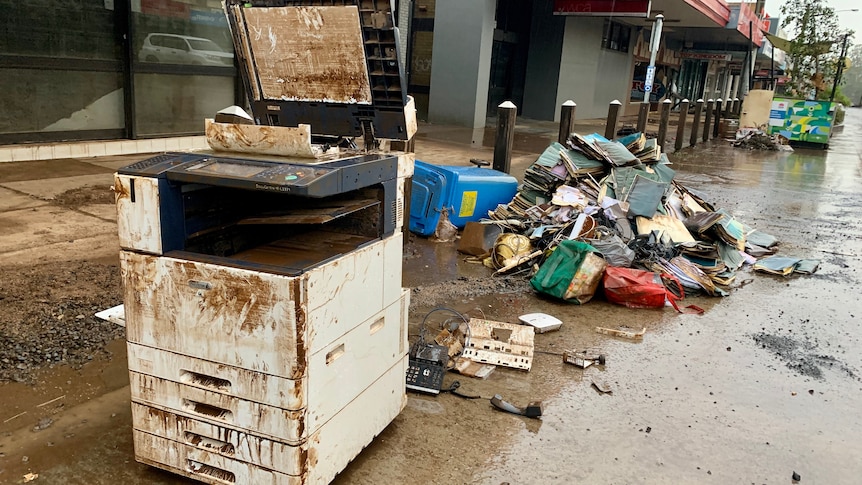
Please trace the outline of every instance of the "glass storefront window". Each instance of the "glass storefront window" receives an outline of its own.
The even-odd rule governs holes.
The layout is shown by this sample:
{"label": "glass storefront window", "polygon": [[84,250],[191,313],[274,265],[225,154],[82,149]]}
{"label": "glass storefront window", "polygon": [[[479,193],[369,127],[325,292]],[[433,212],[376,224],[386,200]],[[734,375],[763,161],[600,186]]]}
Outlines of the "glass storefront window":
{"label": "glass storefront window", "polygon": [[31,2],[0,0],[3,23],[0,33],[0,101],[5,113],[0,118],[0,144],[44,141],[185,135],[204,133],[204,118],[213,116],[218,110],[236,103],[233,44],[221,2],[205,0],[133,0],[129,2],[113,0],[42,0]]}
{"label": "glass storefront window", "polygon": [[140,10],[133,13],[133,35],[132,40],[134,60],[143,63],[152,63],[233,67],[233,45],[224,11],[221,6],[210,8],[193,5],[189,2],[170,2],[147,0],[141,0]]}
{"label": "glass storefront window", "polygon": [[135,119],[137,135],[147,137],[184,133],[203,133],[204,119],[214,117],[217,111],[235,103],[235,80],[233,45],[224,11],[218,2],[183,2],[167,0],[141,0],[139,9],[133,5],[132,20],[132,59],[135,72],[134,80],[135,94]]}
{"label": "glass storefront window", "polygon": [[213,118],[218,111],[234,104],[234,77],[150,74],[137,74],[135,78],[136,101],[135,108],[138,131],[140,136],[160,136],[175,133],[203,133],[205,118]]}
{"label": "glass storefront window", "polygon": [[138,52],[138,58],[145,62],[154,62],[198,65],[233,66],[233,54],[225,51],[216,43],[208,39],[173,34],[153,33],[146,35],[141,48]]}
{"label": "glass storefront window", "polygon": [[0,105],[5,113],[0,118],[0,134],[18,133],[122,129],[124,124],[122,77],[121,73],[32,69],[0,69]]}
{"label": "glass storefront window", "polygon": [[120,46],[116,39],[114,2],[102,0],[28,2],[0,0],[0,11],[2,11],[3,27],[0,31],[0,55],[35,56],[43,57],[103,60],[114,60],[120,58]]}

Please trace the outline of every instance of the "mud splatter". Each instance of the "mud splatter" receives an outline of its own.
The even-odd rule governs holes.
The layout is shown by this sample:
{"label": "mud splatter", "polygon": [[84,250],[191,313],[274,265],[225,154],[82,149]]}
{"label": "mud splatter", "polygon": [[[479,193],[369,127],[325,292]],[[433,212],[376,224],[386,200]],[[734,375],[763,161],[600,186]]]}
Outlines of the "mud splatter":
{"label": "mud splatter", "polygon": [[100,204],[114,204],[115,200],[115,195],[109,188],[101,186],[96,187],[90,186],[85,186],[64,192],[51,201],[53,204],[72,209],[78,208],[85,205]]}
{"label": "mud splatter", "polygon": [[533,292],[528,280],[521,276],[508,276],[504,277],[498,277],[476,278],[460,277],[456,280],[414,288],[411,294],[411,309],[432,306],[466,297],[475,297],[493,294],[499,295],[510,294],[532,294]]}
{"label": "mud splatter", "polygon": [[799,374],[818,379],[826,379],[822,370],[827,369],[835,370],[855,380],[859,380],[855,371],[844,363],[832,356],[818,352],[817,346],[807,340],[800,341],[791,337],[771,334],[762,332],[751,336],[764,349],[769,351],[785,363],[788,368]]}

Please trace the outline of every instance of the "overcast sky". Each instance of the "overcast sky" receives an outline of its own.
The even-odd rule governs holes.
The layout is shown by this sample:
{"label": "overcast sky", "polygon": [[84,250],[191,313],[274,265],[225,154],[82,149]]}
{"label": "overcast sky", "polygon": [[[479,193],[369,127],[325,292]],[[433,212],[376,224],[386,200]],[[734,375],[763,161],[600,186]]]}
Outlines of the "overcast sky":
{"label": "overcast sky", "polygon": [[[862,44],[862,1],[858,0],[827,0],[826,3],[837,11],[856,8],[860,9],[859,13],[847,11],[837,13],[839,20],[839,25],[845,29],[851,29],[855,31],[855,44]],[[780,8],[789,0],[766,0],[766,12],[772,17],[781,17]]]}

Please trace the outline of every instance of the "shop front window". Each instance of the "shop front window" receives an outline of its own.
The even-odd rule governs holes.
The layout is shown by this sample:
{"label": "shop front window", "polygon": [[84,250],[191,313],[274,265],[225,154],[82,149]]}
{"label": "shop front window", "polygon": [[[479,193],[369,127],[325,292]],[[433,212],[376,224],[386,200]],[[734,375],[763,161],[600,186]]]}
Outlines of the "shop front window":
{"label": "shop front window", "polygon": [[0,144],[53,141],[130,138],[204,133],[204,118],[213,116],[218,110],[236,103],[237,91],[232,38],[220,2],[179,0],[137,0],[130,2],[99,0],[19,2],[0,0],[4,20],[0,35],[0,98],[4,111],[0,121]]}
{"label": "shop front window", "polygon": [[215,116],[216,112],[234,103],[234,79],[229,77],[198,75],[136,74],[135,79],[136,101],[135,105],[136,121],[139,135],[143,137],[152,137],[186,133],[200,133],[204,131],[204,120]]}
{"label": "shop front window", "polygon": [[36,4],[30,2],[1,2],[3,27],[0,31],[0,101],[5,115],[0,117],[0,143],[75,138],[74,132],[86,132],[93,137],[117,137],[122,135],[124,123],[121,45],[116,40],[116,15],[112,2],[96,1],[65,2],[61,1],[47,1]]}
{"label": "shop front window", "polygon": [[625,53],[629,52],[629,47],[631,36],[631,27],[615,22],[606,20],[604,26],[604,34],[602,42],[602,47],[606,49],[613,50]]}
{"label": "shop front window", "polygon": [[235,103],[235,78],[233,43],[224,12],[221,7],[205,7],[203,2],[187,2],[142,0],[140,8],[132,13],[132,46],[135,98],[134,106],[136,135],[143,137],[168,136],[172,134],[190,134],[203,132],[205,119],[213,117],[217,111]]}

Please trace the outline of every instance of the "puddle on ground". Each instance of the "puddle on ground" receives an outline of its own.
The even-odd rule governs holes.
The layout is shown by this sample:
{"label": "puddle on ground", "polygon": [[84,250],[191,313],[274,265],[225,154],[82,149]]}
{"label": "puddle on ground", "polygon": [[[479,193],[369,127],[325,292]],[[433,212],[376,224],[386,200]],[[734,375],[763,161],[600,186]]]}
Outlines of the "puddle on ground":
{"label": "puddle on ground", "polygon": [[107,344],[107,350],[112,357],[98,359],[82,366],[77,370],[67,365],[59,365],[43,368],[33,373],[33,385],[24,383],[8,382],[0,384],[0,433],[10,432],[22,428],[32,428],[39,420],[76,406],[104,393],[113,391],[128,385],[128,372],[126,362],[126,344],[124,339],[119,339]]}

